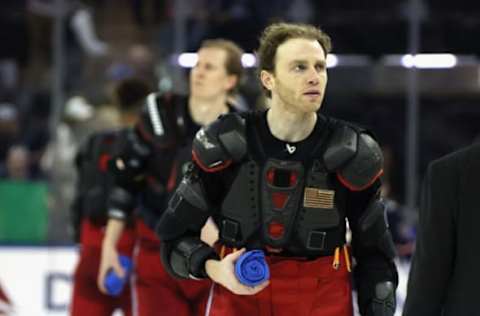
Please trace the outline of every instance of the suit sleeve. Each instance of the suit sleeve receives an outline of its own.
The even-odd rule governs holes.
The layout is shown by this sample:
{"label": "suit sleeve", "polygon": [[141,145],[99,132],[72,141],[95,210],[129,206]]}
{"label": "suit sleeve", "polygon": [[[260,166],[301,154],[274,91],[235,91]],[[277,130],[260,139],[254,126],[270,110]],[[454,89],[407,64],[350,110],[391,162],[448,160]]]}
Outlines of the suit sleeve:
{"label": "suit sleeve", "polygon": [[454,165],[446,165],[446,161],[440,161],[430,165],[424,182],[419,213],[419,222],[416,246],[416,251],[413,261],[408,284],[408,293],[404,311],[405,316],[418,316],[440,315],[447,290],[447,285],[452,272],[454,253],[455,228],[453,215],[456,207],[455,198],[455,174]]}

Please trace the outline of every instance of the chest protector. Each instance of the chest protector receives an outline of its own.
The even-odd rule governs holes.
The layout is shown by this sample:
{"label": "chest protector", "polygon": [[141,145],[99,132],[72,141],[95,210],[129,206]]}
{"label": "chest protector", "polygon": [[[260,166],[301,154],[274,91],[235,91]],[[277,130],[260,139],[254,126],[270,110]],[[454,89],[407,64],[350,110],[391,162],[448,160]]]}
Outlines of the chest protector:
{"label": "chest protector", "polygon": [[[220,240],[226,245],[232,247],[264,248],[270,251],[295,256],[319,256],[332,254],[335,248],[345,243],[347,199],[351,191],[362,191],[375,182],[381,174],[383,162],[379,146],[368,133],[343,123],[335,121],[330,122],[324,138],[319,139],[319,143],[309,159],[303,162],[288,160],[264,159],[255,159],[254,147],[249,147],[244,126],[249,126],[249,117],[244,121],[235,115],[224,118],[198,133],[193,146],[194,158],[200,168],[209,174],[229,170],[223,186],[228,189],[214,218],[220,230]],[[229,135],[240,135],[240,137],[225,137]]]}
{"label": "chest protector", "polygon": [[231,247],[240,247],[244,246],[266,248],[274,252],[287,251],[289,254],[303,256],[329,254],[338,246],[344,243],[345,229],[345,216],[344,203],[337,202],[344,193],[336,188],[331,182],[331,173],[328,173],[318,160],[314,160],[311,166],[306,169],[301,162],[293,161],[283,161],[271,159],[266,161],[262,167],[252,159],[241,166],[228,194],[224,200],[220,213],[220,237],[225,244]]}

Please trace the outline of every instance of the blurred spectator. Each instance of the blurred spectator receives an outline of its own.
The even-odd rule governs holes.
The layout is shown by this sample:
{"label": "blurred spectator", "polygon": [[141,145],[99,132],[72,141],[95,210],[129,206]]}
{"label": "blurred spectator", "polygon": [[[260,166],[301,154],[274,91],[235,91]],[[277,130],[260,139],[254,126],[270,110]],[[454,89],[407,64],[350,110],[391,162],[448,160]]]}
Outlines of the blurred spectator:
{"label": "blurred spectator", "polygon": [[42,178],[44,175],[40,167],[40,162],[51,136],[51,132],[49,126],[49,121],[51,110],[51,101],[50,92],[46,90],[41,90],[33,93],[32,98],[25,103],[20,109],[20,115],[21,119],[20,126],[22,127],[21,132],[21,143],[25,145],[29,150],[30,154],[30,162],[32,174],[35,178]]}
{"label": "blurred spectator", "polygon": [[285,19],[285,14],[291,6],[291,1],[282,0],[274,1],[236,0],[208,0],[209,24],[209,31],[206,37],[215,38],[224,38],[229,39],[237,43],[246,51],[252,51],[258,46],[257,37],[265,26],[271,21]]}
{"label": "blurred spectator", "polygon": [[19,123],[18,112],[16,108],[13,104],[9,103],[0,103],[0,166],[4,163],[7,153],[9,149],[14,143],[18,141],[19,137]]}
{"label": "blurred spectator", "polygon": [[6,159],[5,165],[5,169],[0,171],[1,173],[1,177],[6,178],[11,180],[22,181],[27,180],[31,178],[30,173],[30,157],[28,149],[25,147],[20,145],[16,145],[9,148]]}
{"label": "blurred spectator", "polygon": [[313,20],[314,16],[314,9],[312,4],[310,0],[294,0],[289,3],[291,3],[290,8],[286,11],[285,16],[288,21],[302,23],[309,23]]}
{"label": "blurred spectator", "polygon": [[68,237],[65,225],[68,221],[67,214],[74,197],[74,187],[76,179],[76,173],[74,167],[74,158],[78,148],[80,145],[92,131],[90,127],[94,114],[94,108],[82,97],[76,96],[68,100],[65,106],[64,116],[62,121],[57,127],[55,133],[54,142],[49,143],[42,159],[41,163],[43,171],[49,175],[51,195],[51,212],[49,224],[51,228],[49,229],[50,239],[57,240],[67,240]]}
{"label": "blurred spectator", "polygon": [[26,0],[7,0],[2,2],[2,7],[0,11],[0,37],[1,41],[0,50],[0,97],[16,92],[17,87],[19,82],[20,70],[26,66],[29,55],[29,36],[27,27]]}
{"label": "blurred spectator", "polygon": [[[63,79],[67,93],[74,93],[80,91],[83,85],[85,62],[87,58],[96,58],[105,56],[109,53],[108,44],[99,39],[94,23],[92,10],[81,1],[77,0],[70,0],[62,1],[59,7],[56,0],[29,0],[28,7],[31,13],[38,17],[46,17],[50,19],[50,26],[53,26],[54,17],[62,16],[64,25],[64,40],[63,38],[65,63],[64,68]],[[48,34],[40,34],[34,31],[34,36],[41,37],[50,37],[53,33],[53,27],[50,27]],[[44,42],[39,45],[45,46]]]}
{"label": "blurred spectator", "polygon": [[132,0],[131,3],[132,12],[134,17],[135,22],[140,26],[146,26],[150,24],[155,24],[159,23],[161,19],[165,18],[169,8],[169,1],[143,0]]}
{"label": "blurred spectator", "polygon": [[110,86],[108,94],[111,95],[112,88],[117,82],[127,78],[136,77],[149,82],[155,82],[155,70],[154,66],[155,62],[153,54],[150,47],[146,46],[147,45],[137,43],[129,46],[124,57],[123,57],[113,61],[107,69],[105,74]]}

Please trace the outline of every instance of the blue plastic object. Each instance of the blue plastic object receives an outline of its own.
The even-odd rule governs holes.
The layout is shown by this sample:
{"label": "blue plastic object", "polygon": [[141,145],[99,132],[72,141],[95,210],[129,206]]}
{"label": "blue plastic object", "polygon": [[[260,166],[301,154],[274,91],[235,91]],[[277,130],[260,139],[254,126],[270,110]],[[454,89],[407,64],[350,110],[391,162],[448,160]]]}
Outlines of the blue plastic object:
{"label": "blue plastic object", "polygon": [[132,271],[133,266],[132,261],[129,257],[123,256],[119,256],[119,260],[121,265],[126,272],[123,278],[119,277],[113,270],[113,269],[108,272],[106,276],[104,281],[104,285],[107,291],[108,295],[115,296],[119,296],[128,280]]}
{"label": "blue plastic object", "polygon": [[236,262],[235,267],[235,273],[237,278],[242,284],[253,287],[262,283],[270,278],[270,273],[268,265],[265,259],[264,251],[260,250],[253,250],[244,253]]}

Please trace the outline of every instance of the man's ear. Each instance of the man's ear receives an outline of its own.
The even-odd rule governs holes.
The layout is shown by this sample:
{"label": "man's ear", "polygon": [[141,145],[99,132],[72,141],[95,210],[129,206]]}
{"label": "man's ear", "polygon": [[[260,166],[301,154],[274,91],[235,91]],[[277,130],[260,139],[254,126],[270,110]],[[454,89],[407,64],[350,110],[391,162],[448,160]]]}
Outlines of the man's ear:
{"label": "man's ear", "polygon": [[228,77],[227,75],[227,80],[225,80],[225,89],[228,91],[232,90],[237,84],[238,82],[238,76],[234,75],[229,75]]}
{"label": "man's ear", "polygon": [[262,84],[267,90],[271,91],[274,87],[275,83],[273,74],[265,70],[262,70],[260,74],[260,79],[262,83]]}

